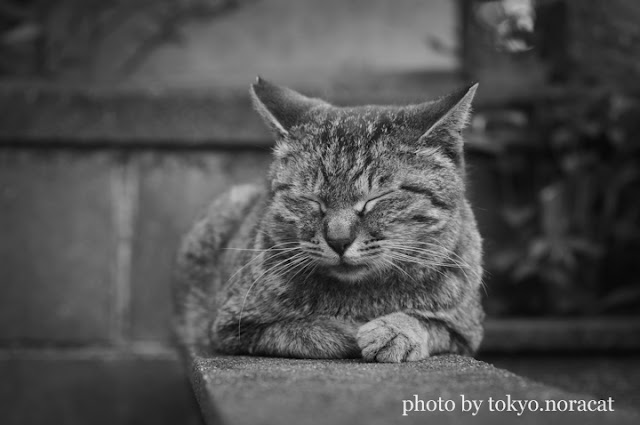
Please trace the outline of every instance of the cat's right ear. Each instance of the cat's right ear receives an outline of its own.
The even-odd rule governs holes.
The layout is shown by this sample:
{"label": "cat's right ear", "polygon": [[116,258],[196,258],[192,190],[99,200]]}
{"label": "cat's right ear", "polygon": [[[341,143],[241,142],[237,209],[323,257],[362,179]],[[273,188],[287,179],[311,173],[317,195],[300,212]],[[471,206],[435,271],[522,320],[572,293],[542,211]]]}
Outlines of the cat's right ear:
{"label": "cat's right ear", "polygon": [[254,107],[261,116],[265,122],[278,136],[285,137],[289,137],[289,130],[294,126],[312,109],[319,106],[328,106],[327,103],[321,100],[307,97],[291,89],[273,84],[257,76],[256,82],[250,86],[250,93]]}

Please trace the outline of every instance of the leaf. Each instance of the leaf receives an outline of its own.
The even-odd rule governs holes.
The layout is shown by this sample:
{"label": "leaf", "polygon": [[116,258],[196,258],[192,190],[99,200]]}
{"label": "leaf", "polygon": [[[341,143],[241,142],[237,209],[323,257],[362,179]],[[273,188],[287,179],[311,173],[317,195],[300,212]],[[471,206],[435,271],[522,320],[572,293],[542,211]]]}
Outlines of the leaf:
{"label": "leaf", "polygon": [[549,267],[541,274],[547,282],[552,284],[557,287],[566,288],[570,286],[571,280],[571,274],[564,270],[558,267]]}
{"label": "leaf", "polygon": [[42,30],[40,26],[33,23],[25,23],[6,32],[1,36],[0,41],[0,45],[3,44],[9,45],[12,44],[19,44],[28,43],[33,41],[42,34]]}
{"label": "leaf", "polygon": [[551,247],[547,240],[539,237],[533,239],[529,245],[528,256],[534,260],[539,261],[545,256],[549,253]]}
{"label": "leaf", "polygon": [[567,220],[569,213],[566,207],[566,182],[560,181],[547,186],[540,191],[540,201],[542,216],[542,228],[546,237],[553,238],[567,233],[568,228],[568,224]]}
{"label": "leaf", "polygon": [[507,223],[511,226],[515,228],[520,228],[533,219],[535,215],[536,211],[533,206],[519,207],[510,206],[502,208],[501,214]]}
{"label": "leaf", "polygon": [[568,242],[570,247],[577,252],[585,255],[592,258],[596,258],[600,257],[604,254],[604,250],[602,246],[585,238],[576,237],[568,239]]}
{"label": "leaf", "polygon": [[626,285],[617,289],[602,299],[599,306],[602,311],[610,311],[618,309],[624,306],[632,305],[636,303],[640,304],[640,282],[635,284]]}
{"label": "leaf", "polygon": [[537,265],[529,262],[525,262],[520,265],[514,270],[513,277],[516,283],[523,281],[528,278],[536,275],[537,269],[538,269]]}
{"label": "leaf", "polygon": [[552,147],[558,150],[564,149],[573,145],[575,141],[575,133],[568,126],[563,126],[553,131],[550,137],[550,142]]}
{"label": "leaf", "polygon": [[521,253],[514,249],[504,250],[500,252],[493,254],[488,260],[489,265],[496,270],[505,272],[515,267],[516,264],[520,261],[521,257]]}

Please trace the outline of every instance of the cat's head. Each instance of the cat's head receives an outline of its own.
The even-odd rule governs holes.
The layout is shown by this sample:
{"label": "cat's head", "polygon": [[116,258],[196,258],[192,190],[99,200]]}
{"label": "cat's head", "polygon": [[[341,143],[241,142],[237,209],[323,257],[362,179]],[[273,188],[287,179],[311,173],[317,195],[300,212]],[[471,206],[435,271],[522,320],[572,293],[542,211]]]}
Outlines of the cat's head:
{"label": "cat's head", "polygon": [[464,201],[464,166],[461,131],[468,121],[471,103],[477,87],[473,85],[431,102],[407,106],[335,107],[321,100],[307,97],[287,88],[276,86],[259,78],[250,88],[254,106],[275,134],[274,161],[270,170],[270,180],[273,196],[266,215],[263,229],[269,246],[285,260],[276,271],[304,274],[311,269],[345,281],[361,281],[387,271],[404,272],[406,266],[413,263],[437,265],[446,262],[460,228],[460,210]]}

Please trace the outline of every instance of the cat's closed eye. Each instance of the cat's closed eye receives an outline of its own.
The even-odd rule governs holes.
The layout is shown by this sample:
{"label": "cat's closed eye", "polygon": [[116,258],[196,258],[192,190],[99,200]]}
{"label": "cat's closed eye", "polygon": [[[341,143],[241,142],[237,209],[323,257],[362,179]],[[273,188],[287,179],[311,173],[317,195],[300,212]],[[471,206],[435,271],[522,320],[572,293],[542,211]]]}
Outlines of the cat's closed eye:
{"label": "cat's closed eye", "polygon": [[394,192],[393,190],[389,190],[371,196],[364,200],[357,203],[354,208],[356,212],[359,216],[363,216],[367,213],[370,212],[378,201],[386,197]]}
{"label": "cat's closed eye", "polygon": [[318,211],[324,215],[326,212],[326,206],[324,202],[319,197],[312,195],[301,195],[300,198],[310,203],[316,207]]}
{"label": "cat's closed eye", "polygon": [[422,185],[411,183],[405,183],[400,185],[400,189],[407,192],[427,197],[431,201],[434,206],[438,208],[448,210],[450,210],[454,207],[447,200],[437,195],[434,191],[427,187]]}

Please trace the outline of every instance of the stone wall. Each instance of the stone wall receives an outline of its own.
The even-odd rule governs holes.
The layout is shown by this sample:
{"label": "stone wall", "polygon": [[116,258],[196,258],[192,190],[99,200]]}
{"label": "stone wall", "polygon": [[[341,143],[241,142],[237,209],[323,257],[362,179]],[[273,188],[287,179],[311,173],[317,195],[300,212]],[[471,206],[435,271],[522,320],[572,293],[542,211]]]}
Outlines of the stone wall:
{"label": "stone wall", "polygon": [[[255,179],[265,169],[266,152],[156,152],[152,150],[129,152],[120,150],[28,149],[5,148],[0,151],[0,227],[4,229],[0,244],[0,274],[3,284],[0,290],[0,371],[0,423],[44,423],[47,418],[56,418],[56,423],[188,423],[197,419],[191,395],[179,363],[171,347],[169,288],[172,262],[178,239],[198,212],[209,200],[232,183]],[[37,402],[38,407],[32,410],[25,405]]]}

